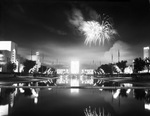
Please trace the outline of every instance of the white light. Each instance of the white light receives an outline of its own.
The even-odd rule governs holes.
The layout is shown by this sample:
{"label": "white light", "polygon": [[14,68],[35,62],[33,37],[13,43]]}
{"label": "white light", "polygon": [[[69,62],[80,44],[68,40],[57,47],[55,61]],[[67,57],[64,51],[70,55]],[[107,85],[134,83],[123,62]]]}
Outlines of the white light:
{"label": "white light", "polygon": [[5,55],[1,54],[0,53],[0,57],[3,57]]}
{"label": "white light", "polygon": [[[73,87],[79,87],[79,79],[71,79],[70,86]],[[70,91],[71,89],[71,93],[79,93],[79,88],[71,88]]]}
{"label": "white light", "polygon": [[150,104],[145,103],[145,107],[144,105],[145,109],[150,110]]}
{"label": "white light", "polygon": [[79,72],[79,61],[71,61],[71,73],[74,74],[78,74]]}
{"label": "white light", "polygon": [[[101,91],[103,91],[103,89],[98,89]],[[104,87],[104,85],[101,86]]]}
{"label": "white light", "polygon": [[6,50],[11,51],[11,43],[13,42],[9,41],[0,41],[0,50]]}
{"label": "white light", "polygon": [[35,90],[35,89],[30,90],[32,91],[32,95],[35,97],[38,97],[38,94]]}
{"label": "white light", "polygon": [[37,104],[38,102],[38,98],[34,98],[34,103]]}
{"label": "white light", "polygon": [[113,94],[113,98],[116,99],[118,98],[116,97],[118,97],[120,93],[120,89],[116,89],[118,90]]}
{"label": "white light", "polygon": [[82,69],[82,73],[85,74],[93,75],[94,71],[93,69]]}
{"label": "white light", "polygon": [[19,88],[20,92],[20,93],[24,93],[25,92],[23,88]]}
{"label": "white light", "polygon": [[52,90],[52,88],[48,88],[48,90]]}
{"label": "white light", "polygon": [[70,91],[71,89],[71,93],[79,93],[79,89],[77,88],[71,88]]}
{"label": "white light", "polygon": [[129,94],[131,90],[132,89],[127,89],[126,93]]}
{"label": "white light", "polygon": [[130,66],[129,66],[124,69],[124,73],[128,74],[132,74],[133,72],[133,68]]}
{"label": "white light", "polygon": [[57,74],[64,74],[68,73],[68,69],[58,69],[56,70]]}
{"label": "white light", "polygon": [[149,50],[149,47],[144,47],[144,50]]}
{"label": "white light", "polygon": [[17,86],[17,84],[13,84],[12,86]]}
{"label": "white light", "polygon": [[120,85],[123,85],[121,86],[128,87],[132,87],[134,85],[130,83],[124,83]]}
{"label": "white light", "polygon": [[71,79],[71,81],[70,86],[74,86],[73,87],[77,86],[78,88],[79,84],[79,80],[77,79]]}
{"label": "white light", "polygon": [[1,105],[0,108],[0,116],[4,116],[8,115],[8,104],[6,105]]}

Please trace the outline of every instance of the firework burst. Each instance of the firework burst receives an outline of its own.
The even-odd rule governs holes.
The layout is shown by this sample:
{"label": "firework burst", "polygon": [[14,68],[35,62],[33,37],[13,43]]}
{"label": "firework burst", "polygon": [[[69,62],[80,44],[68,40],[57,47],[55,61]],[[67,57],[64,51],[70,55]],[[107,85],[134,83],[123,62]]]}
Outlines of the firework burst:
{"label": "firework burst", "polygon": [[80,31],[84,34],[86,38],[84,43],[87,45],[89,44],[90,46],[93,42],[96,46],[96,44],[98,41],[100,46],[101,43],[103,45],[106,39],[108,41],[113,38],[115,37],[113,36],[117,34],[116,30],[115,30],[110,22],[110,18],[108,16],[103,18],[103,21],[102,18],[99,16],[95,22],[95,20],[89,21],[83,21],[80,27],[79,28]]}

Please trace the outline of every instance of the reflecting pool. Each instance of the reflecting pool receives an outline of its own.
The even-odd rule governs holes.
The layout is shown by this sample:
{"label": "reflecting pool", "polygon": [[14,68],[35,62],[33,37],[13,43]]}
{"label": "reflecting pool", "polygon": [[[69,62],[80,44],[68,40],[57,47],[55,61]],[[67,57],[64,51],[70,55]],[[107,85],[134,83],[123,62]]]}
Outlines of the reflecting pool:
{"label": "reflecting pool", "polygon": [[[143,89],[137,88],[139,89],[132,88],[134,86],[139,86],[131,83],[105,82],[98,79],[94,79],[93,77],[89,76],[71,76],[65,75],[55,79],[51,79],[43,81],[37,82],[15,83],[11,86],[14,88],[0,88],[0,116],[27,116],[31,115],[40,116],[79,116],[133,116],[150,116],[150,89]],[[116,86],[121,86],[122,88],[111,89],[111,88],[107,89],[101,88],[92,88],[93,87],[100,87],[111,86],[109,85]],[[84,88],[80,88],[80,86],[84,86]],[[63,87],[67,85],[67,88]],[[131,87],[131,88],[124,88],[126,87]],[[85,88],[87,87],[92,87],[90,88]]]}

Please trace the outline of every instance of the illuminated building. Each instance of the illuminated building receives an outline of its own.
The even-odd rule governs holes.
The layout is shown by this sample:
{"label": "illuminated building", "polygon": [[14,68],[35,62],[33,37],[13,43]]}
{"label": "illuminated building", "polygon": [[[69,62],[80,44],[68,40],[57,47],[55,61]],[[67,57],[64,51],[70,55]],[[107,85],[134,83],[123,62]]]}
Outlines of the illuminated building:
{"label": "illuminated building", "polygon": [[94,69],[82,69],[81,72],[83,74],[89,75],[93,75],[94,73]]}
{"label": "illuminated building", "polygon": [[68,74],[69,72],[69,70],[67,69],[58,69],[56,70],[57,74]]}
{"label": "illuminated building", "polygon": [[17,44],[11,41],[0,41],[0,50],[3,51],[9,51],[11,55],[10,59],[11,59],[12,62],[15,62],[16,61],[17,51]]}
{"label": "illuminated building", "polygon": [[37,64],[40,62],[41,62],[42,57],[41,56],[39,52],[34,53],[36,54],[27,55],[26,58],[26,59],[34,61],[36,61],[36,65]]}
{"label": "illuminated building", "polygon": [[4,51],[0,51],[0,72],[4,72],[7,71],[7,68],[5,64],[10,61],[11,53],[9,51],[3,50]]}
{"label": "illuminated building", "polygon": [[79,61],[71,61],[71,74],[79,74]]}
{"label": "illuminated building", "polygon": [[41,67],[41,57],[39,52],[35,52],[37,53],[34,55],[31,54],[30,56],[27,56],[27,59],[37,62],[36,63],[30,70],[29,68],[29,73],[31,73],[38,72],[40,67]]}
{"label": "illuminated building", "polygon": [[10,59],[11,55],[9,51],[3,50],[4,51],[0,51],[0,63],[1,65],[6,64],[9,60],[10,62]]}
{"label": "illuminated building", "polygon": [[36,52],[36,64],[40,66],[41,64],[41,60],[39,52]]}
{"label": "illuminated building", "polygon": [[7,68],[5,64],[10,61],[13,63],[18,64],[17,59],[17,44],[11,41],[0,41],[0,71],[6,72],[7,70]]}
{"label": "illuminated building", "polygon": [[143,58],[146,59],[144,58],[149,58],[149,45],[148,47],[144,47],[143,50]]}

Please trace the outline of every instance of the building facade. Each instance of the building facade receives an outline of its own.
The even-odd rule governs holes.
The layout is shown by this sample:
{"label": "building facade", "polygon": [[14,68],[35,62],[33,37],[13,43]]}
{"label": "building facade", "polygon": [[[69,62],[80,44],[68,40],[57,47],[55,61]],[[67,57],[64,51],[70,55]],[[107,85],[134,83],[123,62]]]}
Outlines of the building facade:
{"label": "building facade", "polygon": [[149,58],[149,49],[150,49],[148,45],[147,47],[143,47],[143,56],[144,60],[145,58]]}
{"label": "building facade", "polygon": [[0,41],[0,72],[7,72],[7,69],[6,64],[10,61],[13,63],[18,64],[17,57],[17,44],[11,41]]}

